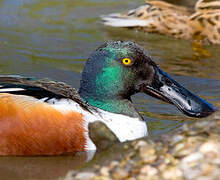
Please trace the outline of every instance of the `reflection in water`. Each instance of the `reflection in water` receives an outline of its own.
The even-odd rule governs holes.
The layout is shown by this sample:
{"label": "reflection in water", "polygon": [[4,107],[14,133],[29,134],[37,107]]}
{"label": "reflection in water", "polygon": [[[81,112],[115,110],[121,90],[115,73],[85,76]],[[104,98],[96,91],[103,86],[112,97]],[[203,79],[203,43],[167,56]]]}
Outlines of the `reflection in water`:
{"label": "reflection in water", "polygon": [[[0,157],[0,171],[1,179],[14,180],[16,176],[16,180],[38,179],[57,179],[58,177],[65,176],[68,171],[74,169],[76,169],[82,167],[87,161],[88,163],[88,153],[86,152],[79,152],[74,155],[52,156],[46,156],[24,157]],[[89,153],[94,154],[94,151]]]}
{"label": "reflection in water", "polygon": [[[207,46],[203,47],[210,53],[210,57],[199,56],[195,58],[191,42],[180,40],[165,36],[140,32],[130,29],[104,27],[99,20],[99,16],[103,14],[108,14],[112,12],[119,12],[136,7],[138,5],[143,4],[143,0],[137,0],[133,1],[127,0],[122,1],[114,0],[103,1],[95,0],[30,0],[14,1],[16,0],[0,0],[0,74],[17,74],[29,76],[44,77],[48,77],[55,80],[67,82],[78,89],[81,73],[87,57],[100,43],[106,40],[130,40],[135,41],[149,51],[151,55],[155,56],[156,61],[168,74],[173,74],[175,79],[186,87],[209,101],[220,108],[220,56],[219,54],[220,46]],[[40,179],[54,179],[65,175],[68,170],[75,169],[82,167],[86,161],[87,157],[84,152],[74,156],[70,155],[66,156],[47,157],[0,157],[0,177],[4,179]],[[139,94],[133,98],[135,105],[147,122],[151,136],[154,136],[171,131],[179,127],[185,122],[189,122],[194,119],[185,117],[181,114],[172,106],[161,102],[150,97]],[[112,146],[107,152],[105,151],[96,154],[94,159],[88,164],[95,163],[100,164],[101,160],[121,154],[119,145],[114,148]],[[185,0],[181,0],[182,5]]]}
{"label": "reflection in water", "polygon": [[0,171],[1,179],[14,180],[16,177],[16,180],[20,180],[51,179],[58,179],[63,177],[69,172],[73,170],[77,171],[78,169],[83,168],[88,168],[92,165],[96,164],[100,166],[108,161],[108,159],[112,159],[114,158],[121,159],[123,154],[127,151],[127,143],[122,144],[120,143],[115,143],[111,148],[104,150],[99,150],[95,155],[95,151],[83,152],[78,152],[74,154],[59,156],[45,156],[25,157],[21,156],[7,157],[0,157]]}

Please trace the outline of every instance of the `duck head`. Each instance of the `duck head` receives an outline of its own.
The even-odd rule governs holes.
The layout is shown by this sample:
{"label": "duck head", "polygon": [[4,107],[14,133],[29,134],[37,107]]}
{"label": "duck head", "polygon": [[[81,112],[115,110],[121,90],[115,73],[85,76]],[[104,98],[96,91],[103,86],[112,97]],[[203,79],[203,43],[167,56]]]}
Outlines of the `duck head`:
{"label": "duck head", "polygon": [[174,105],[181,111],[188,116],[195,117],[204,117],[209,115],[215,111],[215,108],[209,103],[195,95],[171,78],[168,74],[161,70],[144,49],[132,42],[126,42],[118,41],[116,42],[108,42],[104,44],[91,54],[85,66],[82,76],[79,92],[81,98],[89,104],[96,107],[112,113],[124,114],[133,117],[139,117],[138,113],[135,109],[131,101],[131,96],[137,93],[141,92],[159,99]]}

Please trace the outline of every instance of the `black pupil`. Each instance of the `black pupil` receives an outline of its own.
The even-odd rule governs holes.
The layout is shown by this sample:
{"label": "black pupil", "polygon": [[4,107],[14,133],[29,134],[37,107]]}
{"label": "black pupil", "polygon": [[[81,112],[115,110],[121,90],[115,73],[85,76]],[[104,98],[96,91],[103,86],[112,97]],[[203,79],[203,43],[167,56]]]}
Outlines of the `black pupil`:
{"label": "black pupil", "polygon": [[126,58],[125,62],[128,63],[128,60]]}

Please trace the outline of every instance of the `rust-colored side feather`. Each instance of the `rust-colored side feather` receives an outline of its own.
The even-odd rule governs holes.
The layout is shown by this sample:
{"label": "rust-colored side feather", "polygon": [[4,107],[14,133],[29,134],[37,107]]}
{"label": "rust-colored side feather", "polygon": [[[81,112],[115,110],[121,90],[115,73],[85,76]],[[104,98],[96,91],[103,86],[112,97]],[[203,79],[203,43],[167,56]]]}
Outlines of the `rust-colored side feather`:
{"label": "rust-colored side feather", "polygon": [[83,126],[84,122],[81,114],[77,112],[73,112],[63,113],[57,110],[47,103],[43,103],[25,96],[17,95],[5,94],[1,94],[0,97],[0,155],[42,155],[61,154],[67,152],[81,151],[85,150],[86,139],[84,135],[85,134],[85,130]]}

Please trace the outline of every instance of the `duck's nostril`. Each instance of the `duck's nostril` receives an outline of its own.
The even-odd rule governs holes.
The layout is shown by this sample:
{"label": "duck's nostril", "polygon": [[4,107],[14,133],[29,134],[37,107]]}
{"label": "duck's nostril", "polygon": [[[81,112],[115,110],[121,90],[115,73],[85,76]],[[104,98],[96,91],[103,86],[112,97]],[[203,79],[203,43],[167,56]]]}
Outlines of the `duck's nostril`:
{"label": "duck's nostril", "polygon": [[166,77],[162,77],[162,81],[168,86],[172,86],[172,84],[173,84],[171,80]]}
{"label": "duck's nostril", "polygon": [[166,77],[165,82],[168,86],[171,86],[173,84],[172,81],[171,81],[167,78]]}
{"label": "duck's nostril", "polygon": [[189,106],[191,106],[191,101],[189,100],[187,100]]}

